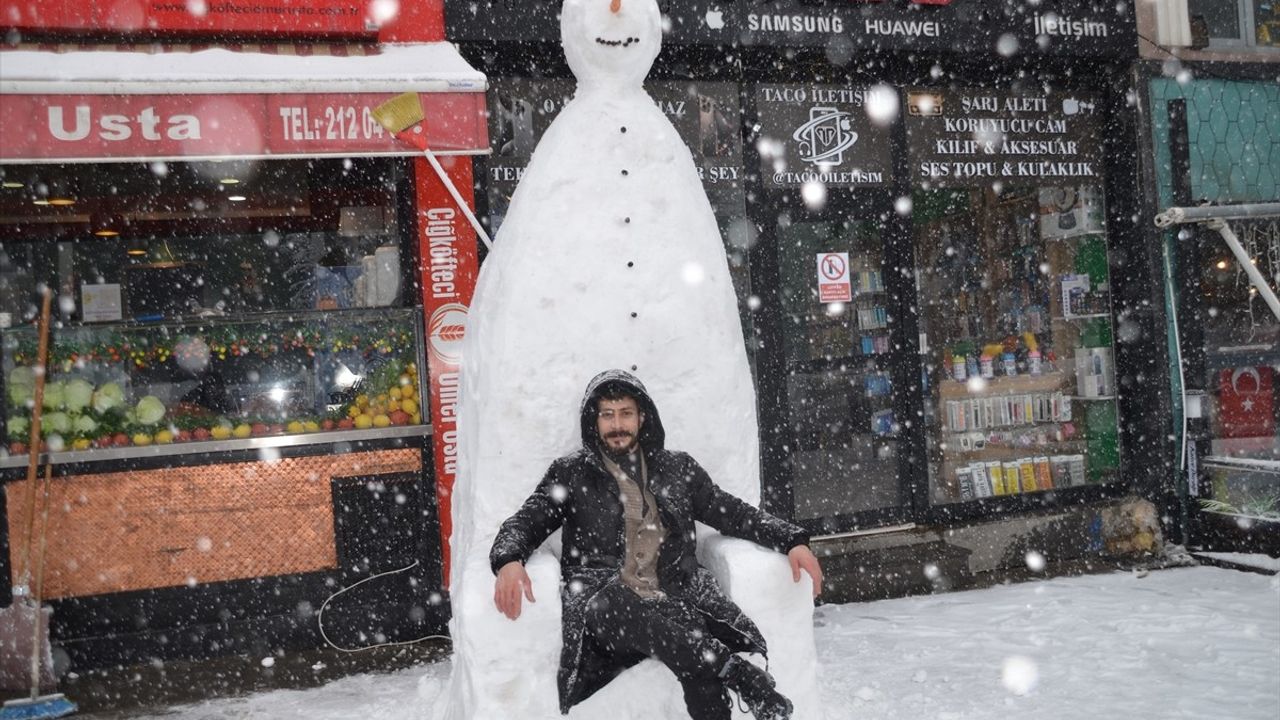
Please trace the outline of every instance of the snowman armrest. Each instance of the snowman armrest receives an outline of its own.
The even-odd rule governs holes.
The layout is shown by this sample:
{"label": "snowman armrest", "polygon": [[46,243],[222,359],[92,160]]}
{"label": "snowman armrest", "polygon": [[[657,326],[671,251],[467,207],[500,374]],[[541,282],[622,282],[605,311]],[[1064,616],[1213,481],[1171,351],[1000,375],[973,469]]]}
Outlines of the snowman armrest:
{"label": "snowman armrest", "polygon": [[798,583],[793,580],[789,561],[785,555],[747,541],[716,534],[711,534],[698,542],[698,561],[713,574],[726,594],[751,617],[759,622],[763,618],[780,615],[791,616],[802,615],[811,619],[813,613],[812,582],[805,572]]}

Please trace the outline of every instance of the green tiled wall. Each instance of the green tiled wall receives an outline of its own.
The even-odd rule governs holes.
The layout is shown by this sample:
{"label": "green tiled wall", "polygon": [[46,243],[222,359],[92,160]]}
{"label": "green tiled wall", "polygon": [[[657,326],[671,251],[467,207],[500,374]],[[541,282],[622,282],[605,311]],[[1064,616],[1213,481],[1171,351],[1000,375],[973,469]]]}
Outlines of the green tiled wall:
{"label": "green tiled wall", "polygon": [[1169,131],[1166,101],[1186,98],[1189,117],[1189,136],[1191,147],[1191,177],[1194,197],[1217,203],[1268,202],[1280,200],[1280,85],[1273,83],[1215,80],[1192,80],[1182,84],[1170,77],[1151,80],[1150,97],[1152,107],[1153,141],[1160,201],[1162,208],[1171,205]]}

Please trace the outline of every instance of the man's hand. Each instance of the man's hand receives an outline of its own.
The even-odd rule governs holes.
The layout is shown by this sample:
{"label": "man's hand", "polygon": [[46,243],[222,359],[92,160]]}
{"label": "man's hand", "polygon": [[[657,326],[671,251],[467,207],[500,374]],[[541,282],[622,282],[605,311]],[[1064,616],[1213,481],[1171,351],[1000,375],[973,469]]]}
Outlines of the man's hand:
{"label": "man's hand", "polygon": [[530,602],[535,602],[531,581],[522,563],[513,560],[500,568],[496,578],[494,600],[499,611],[512,620],[516,620],[521,613],[522,595]]}
{"label": "man's hand", "polygon": [[801,581],[801,570],[807,571],[812,579],[813,587],[813,597],[817,597],[821,594],[823,574],[818,560],[806,545],[798,545],[790,550],[787,554],[795,583]]}

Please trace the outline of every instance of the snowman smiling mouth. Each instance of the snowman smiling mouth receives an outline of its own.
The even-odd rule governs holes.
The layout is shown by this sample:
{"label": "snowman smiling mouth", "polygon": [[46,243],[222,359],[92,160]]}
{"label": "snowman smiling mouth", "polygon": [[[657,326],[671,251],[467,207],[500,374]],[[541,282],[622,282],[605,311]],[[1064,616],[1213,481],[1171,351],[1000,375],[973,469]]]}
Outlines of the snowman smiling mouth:
{"label": "snowman smiling mouth", "polygon": [[628,37],[624,40],[608,40],[598,37],[594,39],[596,43],[601,45],[613,47],[627,47],[635,43],[639,43],[641,38],[632,37]]}

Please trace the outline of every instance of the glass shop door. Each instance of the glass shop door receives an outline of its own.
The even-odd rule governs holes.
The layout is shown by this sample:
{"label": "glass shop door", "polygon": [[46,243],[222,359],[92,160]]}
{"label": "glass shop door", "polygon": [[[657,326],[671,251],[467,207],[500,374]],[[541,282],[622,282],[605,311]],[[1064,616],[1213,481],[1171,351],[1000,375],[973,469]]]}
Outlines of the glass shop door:
{"label": "glass shop door", "polygon": [[781,352],[769,364],[782,372],[761,374],[761,384],[772,383],[780,406],[764,416],[785,430],[775,433],[775,442],[782,441],[784,459],[774,471],[789,480],[795,519],[815,532],[828,533],[891,524],[909,519],[911,499],[899,465],[905,452],[899,386],[905,377],[892,359],[907,353],[895,315],[892,287],[911,282],[894,276],[884,258],[887,236],[896,221],[888,192],[833,190],[819,210],[805,204],[800,192],[788,193],[772,204],[777,213],[771,232],[778,277],[776,340],[770,344]]}

